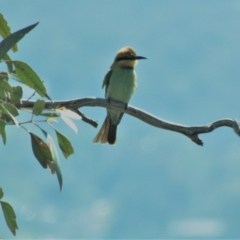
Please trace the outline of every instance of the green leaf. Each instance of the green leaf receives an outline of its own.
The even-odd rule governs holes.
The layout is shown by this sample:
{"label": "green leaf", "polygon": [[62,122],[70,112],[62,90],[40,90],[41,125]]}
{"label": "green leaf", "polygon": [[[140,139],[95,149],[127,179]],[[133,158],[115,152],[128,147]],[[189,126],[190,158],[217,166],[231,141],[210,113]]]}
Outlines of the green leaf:
{"label": "green leaf", "polygon": [[5,38],[9,35],[11,34],[10,28],[7,23],[7,22],[4,18],[4,17],[0,12],[0,35],[4,38]]}
{"label": "green leaf", "polygon": [[[7,22],[4,18],[2,14],[0,12],[0,35],[4,38],[5,38],[11,34],[10,28],[7,23]],[[15,45],[12,47],[12,51],[15,52],[18,50],[17,45]]]}
{"label": "green leaf", "polygon": [[[2,119],[5,119],[7,123],[8,122],[14,122],[17,127],[19,127],[19,124],[17,120],[14,116],[5,106],[9,107],[9,110],[10,108],[13,112],[14,111],[13,108],[12,109],[9,105],[11,104],[7,103],[3,103],[1,104],[0,105],[0,111],[2,111]],[[17,113],[18,115],[18,112]]]}
{"label": "green leaf", "polygon": [[31,25],[25,28],[13,33],[4,39],[0,44],[0,60],[2,60],[7,52],[20,40],[30,31],[35,27],[38,23]]}
{"label": "green leaf", "polygon": [[9,203],[2,201],[0,201],[4,216],[6,222],[8,227],[13,234],[16,235],[16,231],[18,228],[16,220],[16,216],[14,211],[12,207]]}
{"label": "green leaf", "polygon": [[46,93],[45,92],[45,97],[51,101],[52,103],[52,100],[48,94]]}
{"label": "green leaf", "polygon": [[49,160],[50,161],[52,161],[52,157],[50,149],[47,143],[46,143],[40,138],[36,135],[31,132],[29,132],[30,136],[31,136],[31,140],[33,152],[35,156],[39,162],[42,166],[43,168],[47,168]]}
{"label": "green leaf", "polygon": [[3,72],[0,72],[0,97],[2,100],[6,100],[6,99],[8,96],[7,92],[11,92],[13,90],[9,90],[11,89],[11,85],[9,84],[7,80],[8,78],[8,77],[7,73]]}
{"label": "green leaf", "polygon": [[4,193],[2,188],[0,186],[0,200],[4,195]]}
{"label": "green leaf", "polygon": [[12,61],[16,69],[16,73],[22,82],[28,86],[33,89],[42,97],[46,96],[46,89],[43,83],[35,71],[27,64],[23,62],[19,61]]}
{"label": "green leaf", "polygon": [[7,112],[8,114],[11,118],[16,126],[19,127],[19,124],[16,118],[8,111]]}
{"label": "green leaf", "polygon": [[[15,72],[17,72],[15,71],[13,72],[12,72],[8,74],[9,78],[13,78],[12,79],[21,83],[23,83],[20,79]],[[12,62],[13,62],[13,61],[12,60]]]}
{"label": "green leaf", "polygon": [[3,80],[8,80],[8,73],[3,71],[1,71],[0,74],[0,79]]}
{"label": "green leaf", "polygon": [[6,92],[4,92],[0,87],[0,99],[5,100],[6,100],[6,99],[7,95],[6,97]]}
{"label": "green leaf", "polygon": [[1,72],[0,85],[1,90],[5,91],[6,92],[10,92],[11,94],[12,90],[12,87],[11,86],[6,79],[9,77],[6,75],[6,78],[2,77],[2,73]]}
{"label": "green leaf", "polygon": [[14,116],[18,116],[19,115],[18,110],[15,106],[9,103],[4,103],[3,105],[7,110],[9,112]]}
{"label": "green leaf", "polygon": [[7,55],[9,54],[5,54],[4,58],[3,59],[5,62],[8,68],[9,73],[12,73],[13,71],[13,64],[11,58]]}
{"label": "green leaf", "polygon": [[2,137],[4,145],[6,144],[6,138],[5,125],[6,125],[5,121],[4,121],[0,119],[0,134]]}
{"label": "green leaf", "polygon": [[53,140],[49,134],[47,134],[47,140],[49,144],[52,156],[53,161],[54,163],[57,176],[60,188],[60,190],[62,189],[62,185],[63,181],[61,170],[60,163],[56,147]]}
{"label": "green leaf", "polygon": [[16,104],[20,104],[20,100],[22,99],[23,93],[22,87],[18,86],[14,87],[12,87],[12,92],[10,98],[11,102],[15,103]]}
{"label": "green leaf", "polygon": [[55,130],[57,137],[59,146],[62,152],[66,159],[72,154],[74,153],[74,150],[71,144],[71,143],[65,136],[55,129]]}
{"label": "green leaf", "polygon": [[41,115],[41,114],[43,110],[45,105],[45,101],[43,100],[37,100],[34,105],[33,108],[33,114],[37,116]]}

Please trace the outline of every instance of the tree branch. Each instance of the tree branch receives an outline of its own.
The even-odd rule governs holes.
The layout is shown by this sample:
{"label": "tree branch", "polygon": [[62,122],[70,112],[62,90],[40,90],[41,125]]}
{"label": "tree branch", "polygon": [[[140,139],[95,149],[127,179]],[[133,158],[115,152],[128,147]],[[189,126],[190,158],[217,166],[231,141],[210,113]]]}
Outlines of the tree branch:
{"label": "tree branch", "polygon": [[[191,126],[193,127],[178,124],[173,122],[166,121],[162,119],[156,117],[144,111],[139,109],[132,106],[129,106],[126,108],[125,104],[113,101],[109,101],[105,99],[89,97],[89,98],[76,99],[72,100],[62,101],[55,101],[53,102],[47,101],[45,105],[45,109],[54,109],[60,107],[65,107],[70,110],[74,111],[83,117],[83,121],[88,123],[97,128],[97,122],[87,117],[78,110],[79,108],[92,106],[93,107],[97,106],[117,110],[126,113],[143,121],[153,126],[164,129],[177,132],[182,134],[190,138],[194,142],[199,145],[203,145],[202,140],[197,136],[200,134],[209,133],[217,128],[225,126],[230,127],[240,136],[240,131],[239,122],[234,119],[223,119],[201,126]],[[21,108],[28,108],[32,109],[35,101],[22,100],[22,103],[16,107]]]}

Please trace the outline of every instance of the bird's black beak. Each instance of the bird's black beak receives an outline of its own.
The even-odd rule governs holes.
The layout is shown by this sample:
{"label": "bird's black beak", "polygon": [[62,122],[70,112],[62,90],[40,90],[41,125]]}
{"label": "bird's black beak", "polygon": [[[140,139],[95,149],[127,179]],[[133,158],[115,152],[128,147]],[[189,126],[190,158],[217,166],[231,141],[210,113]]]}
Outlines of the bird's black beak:
{"label": "bird's black beak", "polygon": [[136,56],[135,58],[136,60],[147,59],[146,57],[140,56]]}

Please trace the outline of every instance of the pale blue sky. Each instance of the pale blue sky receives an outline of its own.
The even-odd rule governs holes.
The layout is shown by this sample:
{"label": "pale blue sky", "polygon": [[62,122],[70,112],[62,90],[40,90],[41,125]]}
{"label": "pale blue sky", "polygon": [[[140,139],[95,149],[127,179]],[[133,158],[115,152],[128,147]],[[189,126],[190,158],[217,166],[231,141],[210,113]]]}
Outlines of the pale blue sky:
{"label": "pale blue sky", "polygon": [[[240,140],[231,129],[223,128],[199,137],[204,141],[204,147],[199,147],[185,137],[176,133],[154,128],[134,118],[125,115],[119,127],[117,146],[93,145],[92,140],[98,130],[82,122],[76,122],[79,131],[77,135],[62,123],[56,125],[73,143],[75,154],[66,161],[59,152],[64,180],[62,192],[60,194],[56,176],[51,175],[48,170],[43,170],[33,155],[29,136],[20,129],[9,127],[7,145],[1,146],[0,183],[5,192],[5,197],[15,208],[20,229],[17,233],[17,238],[103,238],[239,238],[240,206]],[[13,32],[39,21],[39,25],[19,42],[19,53],[10,53],[12,59],[25,61],[31,65],[44,81],[52,99],[62,99],[81,98],[89,96],[104,97],[104,92],[101,88],[103,78],[111,63],[117,50],[127,45],[134,47],[139,54],[149,59],[145,61],[140,61],[136,69],[138,74],[138,89],[130,104],[167,120],[187,125],[203,125],[221,118],[240,118],[239,104],[240,74],[239,62],[240,56],[240,1],[206,0],[158,0],[144,1],[140,0],[62,1],[35,0],[7,1],[0,0],[1,12],[8,21]],[[90,117],[99,121],[100,126],[106,114],[103,108],[81,108],[83,112]],[[4,238],[13,238],[0,215],[0,236]],[[28,96],[33,92],[28,90],[24,97]]]}

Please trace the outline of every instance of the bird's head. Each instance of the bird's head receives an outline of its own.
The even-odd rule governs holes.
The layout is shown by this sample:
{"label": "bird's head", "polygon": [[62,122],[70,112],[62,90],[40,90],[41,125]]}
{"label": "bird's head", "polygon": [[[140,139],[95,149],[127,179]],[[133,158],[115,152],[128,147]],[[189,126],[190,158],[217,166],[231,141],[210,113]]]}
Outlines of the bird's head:
{"label": "bird's head", "polygon": [[137,56],[136,51],[132,48],[128,46],[119,50],[116,55],[115,59],[112,65],[111,64],[111,69],[115,66],[117,66],[123,68],[134,68],[136,65],[138,61],[136,60],[146,59],[146,58],[141,56]]}

